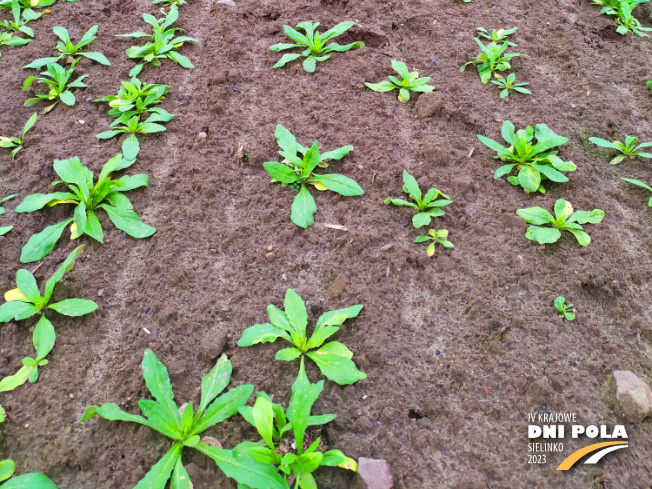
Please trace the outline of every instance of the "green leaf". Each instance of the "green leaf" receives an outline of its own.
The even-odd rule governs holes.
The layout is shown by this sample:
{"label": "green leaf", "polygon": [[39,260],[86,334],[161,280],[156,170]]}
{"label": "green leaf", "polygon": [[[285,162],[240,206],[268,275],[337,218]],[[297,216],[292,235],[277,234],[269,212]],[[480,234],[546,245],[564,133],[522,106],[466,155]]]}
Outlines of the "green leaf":
{"label": "green leaf", "polygon": [[146,349],[144,354],[142,363],[143,375],[148,389],[152,395],[162,406],[166,408],[169,414],[180,423],[181,420],[176,403],[174,401],[174,396],[168,372],[164,364],[160,362],[152,350]]}
{"label": "green leaf", "polygon": [[201,399],[199,407],[199,412],[204,412],[208,405],[229,385],[232,372],[232,365],[227,356],[223,354],[216,363],[212,370],[206,376],[202,378],[201,387]]}
{"label": "green leaf", "polygon": [[264,162],[263,166],[273,180],[284,183],[289,184],[294,183],[298,178],[294,171],[288,166],[278,162]]}
{"label": "green leaf", "polygon": [[301,54],[297,53],[286,53],[281,57],[277,63],[273,65],[273,68],[277,68],[285,66],[288,63],[295,60],[301,56]]}
{"label": "green leaf", "polygon": [[518,180],[520,185],[525,189],[531,192],[536,192],[539,187],[541,183],[541,176],[538,170],[528,165],[521,168],[518,174]]}
{"label": "green leaf", "polygon": [[284,304],[285,313],[292,327],[302,338],[306,338],[307,315],[307,311],[304,302],[298,294],[293,289],[287,289]]}
{"label": "green leaf", "polygon": [[431,220],[431,216],[432,217],[430,213],[419,213],[415,215],[414,215],[412,219],[413,225],[415,228],[419,228],[425,225],[426,225],[430,224]]}
{"label": "green leaf", "polygon": [[[135,134],[131,134],[123,141],[122,148],[122,152],[125,159],[130,160],[135,160],[139,153],[140,149],[140,145],[138,140]],[[99,138],[99,134],[97,137]]]}
{"label": "green leaf", "polygon": [[68,299],[49,305],[48,308],[53,309],[62,314],[67,316],[76,317],[85,315],[94,311],[99,307],[96,303],[90,300],[75,298]]}
{"label": "green leaf", "polygon": [[576,222],[580,224],[584,224],[588,223],[592,224],[596,224],[600,223],[603,219],[605,215],[604,211],[597,209],[590,211],[577,211],[573,213],[567,221],[568,222]]}
{"label": "green leaf", "polygon": [[519,217],[523,218],[527,223],[537,225],[541,225],[555,222],[554,219],[550,212],[540,207],[531,207],[529,208],[519,209],[515,212]]}
{"label": "green leaf", "polygon": [[39,233],[32,235],[21,251],[20,263],[28,263],[40,260],[52,251],[57,242],[60,238],[63,231],[68,224],[72,222],[72,217],[60,223],[49,226]]}
{"label": "green leaf", "polygon": [[245,405],[252,393],[254,388],[252,384],[245,384],[236,387],[222,395],[212,402],[205,412],[193,427],[191,431],[190,435],[196,435],[201,433],[210,427],[232,416],[238,412],[238,408]]}
{"label": "green leaf", "polygon": [[54,346],[56,339],[56,334],[52,324],[43,314],[36,325],[33,334],[33,343],[37,353],[35,360],[39,361],[45,358],[50,353]]}
{"label": "green leaf", "polygon": [[15,470],[15,463],[11,460],[2,460],[0,463],[0,482],[5,480],[12,476]]}
{"label": "green leaf", "polygon": [[254,420],[254,424],[257,430],[263,439],[271,449],[275,448],[273,439],[274,421],[274,414],[273,403],[264,397],[258,396],[252,410],[252,415]]}
{"label": "green leaf", "polygon": [[333,341],[327,344],[316,351],[308,352],[307,356],[313,360],[327,378],[341,385],[352,384],[359,380],[368,377],[364,373],[359,371],[352,359],[352,353],[346,346],[341,343]]}
{"label": "green leaf", "polygon": [[237,345],[241,347],[246,347],[261,343],[274,342],[278,337],[282,337],[288,341],[292,341],[289,335],[282,329],[269,323],[257,324],[248,328],[243,332],[242,337],[238,340]]}
{"label": "green leaf", "polygon": [[148,420],[148,426],[165,435],[173,439],[178,439],[182,438],[182,431],[176,418],[168,411],[166,407],[154,400],[141,400],[137,403],[142,412]]}
{"label": "green leaf", "polygon": [[403,102],[407,102],[410,98],[410,94],[407,88],[400,88],[398,97],[399,101]]}
{"label": "green leaf", "polygon": [[329,189],[343,196],[356,196],[363,195],[364,193],[363,189],[353,180],[342,175],[334,174],[327,174],[323,175],[318,175],[307,180],[309,182],[319,182]]}
{"label": "green leaf", "polygon": [[2,485],[2,489],[57,489],[57,487],[46,475],[38,473],[28,473],[13,478],[9,480]]}
{"label": "green leaf", "polygon": [[146,426],[150,426],[146,419],[141,416],[131,414],[121,410],[117,404],[111,403],[106,403],[101,406],[89,406],[84,413],[78,422],[83,422],[91,419],[95,416],[98,415],[103,418],[110,421],[123,421],[139,423]]}
{"label": "green leaf", "polygon": [[80,54],[94,61],[106,66],[111,66],[111,64],[107,58],[101,53],[97,52],[85,52]]}
{"label": "green leaf", "polygon": [[526,232],[525,237],[530,240],[536,241],[540,244],[544,244],[555,243],[561,237],[561,233],[559,229],[553,228],[547,228],[536,226],[529,226]]}
{"label": "green leaf", "polygon": [[313,216],[316,211],[316,205],[312,196],[305,185],[301,185],[301,189],[295,198],[292,207],[291,220],[297,225],[305,229],[306,228],[313,224],[314,220]]}
{"label": "green leaf", "polygon": [[139,188],[148,186],[149,181],[149,177],[144,174],[135,174],[137,175],[130,176],[126,175],[117,180],[124,183],[124,185],[115,189],[119,192],[125,192],[133,190]]}
{"label": "green leaf", "polygon": [[569,181],[569,179],[557,170],[545,164],[538,164],[532,163],[531,165],[534,169],[538,171],[544,175],[550,180],[554,182],[561,182],[561,183]]}
{"label": "green leaf", "polygon": [[31,364],[22,366],[16,374],[3,378],[0,382],[0,392],[4,392],[11,391],[22,385],[26,383],[30,377],[33,371],[39,367],[35,364]]}
{"label": "green leaf", "polygon": [[304,449],[303,444],[305,433],[308,423],[312,406],[323,389],[324,381],[320,381],[316,384],[311,384],[306,376],[304,363],[302,359],[298,376],[292,387],[292,393],[290,405],[288,409],[288,417],[292,422],[292,428],[295,438],[297,453],[302,454]]}
{"label": "green leaf", "polygon": [[65,200],[80,200],[77,196],[69,192],[56,192],[48,194],[33,194],[26,197],[23,202],[16,207],[15,212],[20,213],[33,212],[41,209],[51,202]]}
{"label": "green leaf", "polygon": [[172,447],[152,468],[145,476],[133,489],[165,489],[168,481],[169,480],[178,460],[180,459],[183,446],[179,443],[175,443]]}
{"label": "green leaf", "polygon": [[252,489],[289,489],[286,481],[278,474],[278,470],[275,466],[264,464],[255,460],[249,453],[249,450],[260,446],[259,444],[250,442],[243,442],[237,446],[232,450],[228,450],[214,447],[210,447],[199,443],[195,448],[202,453],[214,460],[216,464],[227,476]]}
{"label": "green leaf", "polygon": [[50,278],[46,282],[44,294],[44,298],[49,302],[56,284],[63,278],[65,274],[73,268],[76,259],[83,249],[84,245],[81,245],[73,250]]}
{"label": "green leaf", "polygon": [[[323,326],[315,331],[308,342],[306,346],[307,349],[317,348],[322,345],[324,341],[334,334],[340,329],[336,326]],[[282,352],[277,352],[277,360],[279,355]],[[298,349],[299,355],[301,352]]]}
{"label": "green leaf", "polygon": [[364,84],[370,89],[376,92],[388,92],[394,89],[399,88],[390,81],[385,80],[378,83],[371,83],[365,82]]}
{"label": "green leaf", "polygon": [[316,68],[316,63],[317,61],[315,56],[314,55],[310,55],[304,59],[303,64],[303,69],[308,73],[314,73],[314,72]]}
{"label": "green leaf", "polygon": [[281,361],[291,361],[301,356],[301,352],[298,348],[292,347],[293,348],[288,348],[280,350],[276,353],[275,358]]}
{"label": "green leaf", "polygon": [[363,308],[363,304],[359,304],[340,309],[326,312],[319,317],[316,325],[315,330],[319,330],[322,326],[329,325],[340,325],[347,319],[353,318],[357,317]]}
{"label": "green leaf", "polygon": [[600,138],[595,137],[591,137],[590,136],[589,141],[601,147],[620,150],[620,148],[611,142],[608,141]]}
{"label": "green leaf", "polygon": [[590,236],[585,232],[581,230],[569,229],[565,229],[568,231],[572,233],[576,238],[578,242],[581,246],[587,246],[590,244],[591,240]]}
{"label": "green leaf", "polygon": [[193,489],[193,485],[187,472],[183,464],[180,456],[177,460],[174,470],[172,474],[170,489]]}
{"label": "green leaf", "polygon": [[477,135],[478,138],[484,145],[497,152],[499,155],[510,154],[507,148],[504,147],[495,141],[489,138],[482,135]]}
{"label": "green leaf", "polygon": [[320,162],[330,160],[339,160],[343,158],[349,154],[353,149],[353,147],[349,145],[338,148],[335,150],[321,154]]}
{"label": "green leaf", "polygon": [[148,237],[152,235],[156,232],[155,228],[143,223],[139,216],[134,211],[111,206],[105,204],[101,204],[100,207],[106,211],[109,217],[116,227],[131,236],[138,239]]}
{"label": "green leaf", "polygon": [[7,322],[15,320],[20,317],[29,314],[28,317],[34,314],[39,310],[34,304],[20,301],[10,301],[0,306],[0,322]]}
{"label": "green leaf", "polygon": [[19,289],[30,301],[35,303],[41,296],[35,279],[31,272],[25,269],[18,269],[16,276],[16,283]]}
{"label": "green leaf", "polygon": [[403,170],[404,191],[413,197],[417,201],[421,199],[422,194],[418,184],[415,178],[406,171],[408,170]]}
{"label": "green leaf", "polygon": [[75,98],[74,94],[70,91],[68,90],[64,90],[66,91],[61,92],[59,96],[59,99],[65,104],[69,106],[74,106],[76,101]]}

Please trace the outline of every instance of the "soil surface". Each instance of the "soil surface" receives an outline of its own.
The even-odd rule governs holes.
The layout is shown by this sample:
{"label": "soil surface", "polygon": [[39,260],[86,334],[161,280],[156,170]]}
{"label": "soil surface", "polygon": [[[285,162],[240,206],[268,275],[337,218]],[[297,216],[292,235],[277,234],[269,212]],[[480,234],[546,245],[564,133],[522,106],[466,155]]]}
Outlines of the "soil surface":
{"label": "soil surface", "polygon": [[[185,70],[171,62],[142,71],[141,79],[173,86],[162,107],[176,115],[162,135],[142,137],[140,159],[127,173],[148,173],[150,187],[129,193],[137,212],[159,231],[150,239],[134,240],[112,226],[104,214],[105,244],[81,237],[87,248],[54,297],[82,297],[98,301],[98,311],[82,319],[51,315],[59,337],[39,380],[0,397],[7,414],[0,439],[0,458],[13,457],[20,472],[46,472],[62,489],[132,488],[170,445],[168,438],[136,424],[98,420],[76,424],[87,405],[114,402],[136,414],[138,400],[148,396],[140,368],[144,348],[151,348],[168,367],[178,403],[200,399],[200,380],[224,352],[234,365],[233,384],[251,383],[286,404],[299,364],[274,361],[277,344],[238,349],[235,342],[246,327],[265,321],[267,304],[281,305],[287,287],[307,300],[312,321],[325,311],[362,302],[364,310],[337,334],[368,378],[345,388],[328,381],[314,412],[338,414],[323,432],[325,444],[355,457],[384,458],[392,464],[396,488],[649,488],[652,480],[652,424],[626,425],[632,445],[592,466],[580,465],[568,472],[555,472],[558,463],[591,440],[566,441],[563,453],[549,454],[547,465],[527,464],[527,412],[576,412],[581,424],[619,423],[607,385],[613,370],[626,369],[652,381],[652,216],[645,192],[620,180],[621,176],[652,182],[649,160],[635,159],[610,167],[611,153],[587,142],[591,136],[622,140],[628,134],[652,141],[650,80],[651,40],[614,34],[613,23],[587,0],[362,1],[344,0],[237,0],[237,6],[199,0],[182,7],[178,24],[201,42],[181,48],[197,69]],[[51,27],[65,25],[76,40],[95,23],[101,27],[92,48],[111,59],[111,68],[83,59],[77,71],[90,74],[73,107],[59,106],[39,119],[15,162],[6,150],[0,153],[0,196],[17,193],[0,223],[16,227],[0,241],[0,290],[13,289],[21,248],[32,234],[68,216],[71,207],[62,205],[27,215],[12,212],[27,194],[46,191],[55,177],[52,160],[77,156],[96,171],[120,149],[120,142],[95,140],[111,121],[105,106],[90,101],[115,92],[133,64],[123,52],[133,41],[114,35],[147,29],[140,14],[159,12],[149,0],[85,0],[51,6],[52,13],[33,23],[35,41],[22,48],[3,47],[0,62],[1,135],[16,134],[35,109],[23,107],[24,63],[50,54],[56,40]],[[350,143],[355,151],[330,168],[354,179],[366,190],[363,197],[349,198],[314,190],[318,209],[313,226],[303,231],[289,220],[294,191],[272,184],[261,163],[278,158],[273,128],[280,122],[308,146],[316,138],[326,151]],[[520,127],[542,123],[569,140],[559,154],[579,167],[566,184],[547,184],[547,195],[528,195],[492,175],[498,163],[475,134],[499,139],[503,119]],[[335,55],[310,75],[295,64],[272,70],[279,56],[267,47],[285,41],[282,25],[317,20],[327,28],[345,19],[358,22],[339,42],[365,41],[365,48]],[[461,74],[458,68],[477,53],[474,28],[517,27],[516,50],[529,56],[515,61],[519,81],[529,81],[533,95],[499,99],[497,86],[481,84],[474,67]],[[403,168],[415,175],[423,188],[437,187],[455,200],[433,226],[449,229],[454,251],[439,249],[431,259],[417,243],[409,209],[384,205],[385,197],[401,197]],[[580,210],[604,209],[603,223],[585,226],[593,241],[584,249],[569,235],[543,248],[523,237],[527,227],[514,210],[535,205],[549,208],[562,196]],[[400,105],[395,92],[380,94],[363,88],[390,75],[392,58],[432,78],[437,91]],[[0,328],[0,377],[14,373],[24,356],[32,354],[31,320]],[[184,457],[196,489],[235,487],[204,455],[186,449]],[[228,448],[258,435],[241,417],[236,416],[207,432]],[[43,263],[28,265],[41,284],[76,245],[65,236]],[[352,488],[356,479],[341,468],[317,472],[320,488]],[[577,321],[563,322],[551,303],[560,294],[577,306]],[[647,27],[652,8],[640,5],[635,13]],[[234,156],[240,143],[249,157],[245,162]],[[313,383],[322,377],[312,368],[308,372]]]}

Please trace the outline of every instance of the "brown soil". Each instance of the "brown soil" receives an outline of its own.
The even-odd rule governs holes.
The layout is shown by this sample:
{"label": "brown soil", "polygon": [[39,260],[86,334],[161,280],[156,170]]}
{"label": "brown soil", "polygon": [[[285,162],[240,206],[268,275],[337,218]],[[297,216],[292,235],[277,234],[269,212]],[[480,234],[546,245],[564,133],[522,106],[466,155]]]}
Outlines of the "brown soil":
{"label": "brown soil", "polygon": [[[131,193],[135,209],[159,231],[150,239],[135,241],[107,224],[104,245],[83,237],[87,247],[80,261],[57,290],[57,297],[87,297],[100,303],[97,313],[85,318],[54,317],[59,339],[38,382],[0,397],[9,417],[2,427],[0,458],[13,457],[21,472],[43,471],[63,488],[131,488],[171,445],[165,437],[134,424],[99,421],[76,424],[86,405],[113,401],[133,413],[147,392],[139,370],[144,348],[151,348],[168,367],[179,402],[199,399],[200,379],[223,351],[234,361],[234,384],[250,383],[286,402],[298,365],[274,361],[275,344],[241,350],[235,344],[244,328],[265,320],[267,304],[281,305],[286,288],[294,288],[309,303],[312,319],[323,311],[363,302],[365,309],[338,334],[369,378],[344,388],[328,382],[316,410],[339,415],[325,430],[326,443],[351,455],[388,459],[398,488],[649,488],[652,477],[652,424],[627,425],[632,445],[594,466],[581,465],[566,473],[554,472],[558,462],[588,441],[572,442],[544,466],[527,465],[526,413],[542,410],[576,412],[581,423],[617,423],[606,385],[613,369],[629,369],[651,380],[652,217],[645,193],[619,180],[622,175],[651,182],[650,161],[632,160],[615,167],[608,165],[609,152],[588,144],[588,137],[652,139],[648,80],[652,46],[648,39],[614,35],[612,25],[589,1],[475,0],[467,5],[458,1],[238,0],[237,8],[199,0],[181,8],[180,25],[201,42],[182,49],[198,68],[188,71],[170,63],[143,71],[142,80],[168,83],[173,87],[163,107],[177,115],[163,135],[143,139],[140,159],[131,171],[150,174],[150,188]],[[98,143],[94,136],[111,123],[105,108],[89,101],[115,92],[133,64],[123,54],[131,42],[113,35],[145,29],[140,13],[158,11],[148,0],[85,0],[58,4],[34,26],[37,38],[27,47],[2,49],[0,134],[16,133],[34,110],[24,107],[22,64],[51,53],[54,24],[67,26],[74,40],[95,23],[101,27],[94,47],[114,63],[109,69],[83,60],[78,69],[90,75],[75,107],[60,106],[39,119],[17,161],[0,152],[0,196],[18,192],[1,221],[16,228],[2,240],[0,290],[13,288],[20,250],[30,235],[67,214],[65,205],[24,216],[11,211],[27,194],[44,191],[55,178],[51,161],[76,155],[96,170],[120,149],[117,141]],[[355,179],[367,192],[362,198],[344,198],[328,192],[318,194],[315,226],[302,231],[289,220],[293,192],[270,183],[261,163],[277,158],[273,127],[281,122],[306,145],[317,138],[325,149],[352,143],[354,152],[332,168]],[[560,155],[578,164],[569,184],[550,184],[547,196],[529,196],[492,175],[497,163],[475,137],[479,132],[497,140],[505,118],[520,127],[541,122],[570,139]],[[328,27],[348,18],[359,22],[342,40],[365,40],[366,48],[335,55],[311,76],[295,65],[279,70],[270,68],[279,56],[267,48],[284,39],[281,26],[314,19]],[[532,96],[500,101],[496,86],[482,86],[474,69],[459,74],[459,67],[478,51],[472,39],[476,27],[514,27],[518,50],[530,56],[516,61],[521,81],[531,81]],[[415,240],[409,210],[383,205],[385,196],[400,196],[403,167],[416,176],[423,187],[436,186],[455,200],[435,226],[449,229],[455,249],[429,258]],[[580,209],[604,209],[604,222],[587,228],[593,242],[583,249],[569,236],[545,249],[523,238],[526,225],[513,211],[536,204],[549,208],[561,196]],[[434,81],[437,96],[398,104],[394,94],[373,93],[362,82],[380,80],[390,73],[389,60],[398,58]],[[1,328],[0,376],[12,374],[31,349],[31,321]],[[185,458],[196,488],[233,487],[208,458],[188,450]],[[226,447],[257,436],[239,416],[210,431]],[[35,272],[38,280],[46,279],[75,245],[65,239]],[[317,477],[322,488],[348,488],[354,480],[342,470],[325,470]],[[561,294],[577,305],[577,321],[563,323],[551,304]],[[241,142],[251,158],[241,163],[231,156]],[[647,26],[650,7],[638,7],[637,15]],[[342,224],[348,231],[326,228],[323,224]]]}

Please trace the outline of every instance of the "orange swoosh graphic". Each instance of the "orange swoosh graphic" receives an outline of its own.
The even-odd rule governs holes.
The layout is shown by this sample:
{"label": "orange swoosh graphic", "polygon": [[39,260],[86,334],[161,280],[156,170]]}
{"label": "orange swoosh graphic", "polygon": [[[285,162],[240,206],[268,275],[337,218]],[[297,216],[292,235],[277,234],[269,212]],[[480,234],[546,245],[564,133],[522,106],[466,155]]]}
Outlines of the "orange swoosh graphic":
{"label": "orange swoosh graphic", "polygon": [[627,445],[629,442],[616,441],[614,442],[605,442],[593,444],[576,451],[569,456],[558,466],[556,470],[568,470],[579,460],[586,455],[590,453],[605,447],[616,445]]}

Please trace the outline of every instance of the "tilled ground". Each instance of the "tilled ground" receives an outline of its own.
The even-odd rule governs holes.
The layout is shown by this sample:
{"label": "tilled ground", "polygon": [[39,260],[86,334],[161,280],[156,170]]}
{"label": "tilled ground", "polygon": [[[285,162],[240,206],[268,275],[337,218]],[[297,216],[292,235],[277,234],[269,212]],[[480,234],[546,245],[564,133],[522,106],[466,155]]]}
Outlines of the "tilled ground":
{"label": "tilled ground", "polygon": [[[80,261],[57,290],[56,297],[85,297],[99,302],[99,311],[85,318],[53,317],[59,337],[38,382],[0,397],[9,417],[2,427],[0,458],[13,457],[20,472],[42,471],[64,488],[131,488],[171,445],[163,436],[133,424],[96,421],[76,424],[87,405],[114,401],[132,413],[147,392],[139,369],[144,348],[151,348],[168,367],[179,403],[199,399],[200,379],[225,352],[234,364],[233,384],[251,383],[287,403],[298,365],[274,361],[275,344],[243,349],[235,344],[245,327],[265,321],[267,304],[281,305],[286,288],[293,288],[308,302],[311,320],[330,310],[362,302],[366,308],[337,335],[369,378],[344,388],[328,382],[315,411],[338,415],[324,430],[325,443],[354,457],[384,458],[392,464],[397,488],[649,488],[652,477],[652,428],[649,423],[627,426],[632,446],[593,467],[582,465],[564,474],[553,469],[584,442],[572,442],[544,466],[527,464],[527,412],[576,412],[582,424],[617,423],[607,383],[613,369],[629,369],[650,381],[652,344],[650,299],[652,220],[645,193],[619,180],[622,175],[651,182],[650,161],[634,159],[612,168],[609,153],[587,142],[590,135],[619,140],[630,134],[651,141],[649,78],[652,49],[649,39],[615,35],[612,23],[587,1],[476,0],[468,5],[457,1],[239,1],[236,7],[197,0],[182,8],[179,25],[201,41],[182,50],[198,68],[187,71],[169,62],[142,72],[141,79],[173,86],[162,107],[177,116],[160,136],[142,138],[140,159],[127,173],[149,173],[150,187],[130,193],[137,212],[159,231],[150,239],[135,241],[111,226],[104,216],[105,244],[82,238],[87,245]],[[45,191],[54,177],[52,159],[78,156],[96,172],[119,148],[119,141],[99,142],[94,137],[111,123],[104,107],[90,101],[115,92],[132,65],[123,52],[132,41],[114,35],[146,29],[140,13],[158,11],[149,1],[87,0],[59,4],[33,26],[37,37],[28,47],[2,49],[0,135],[15,133],[34,111],[23,106],[24,63],[51,54],[53,25],[65,25],[76,40],[95,23],[101,27],[93,48],[111,59],[111,68],[83,60],[78,71],[90,74],[74,108],[60,106],[38,120],[17,160],[0,153],[0,196],[18,193],[1,222],[16,226],[0,243],[0,290],[13,288],[20,250],[30,235],[68,215],[65,205],[27,215],[11,211],[28,194]],[[318,208],[314,226],[303,231],[289,220],[293,191],[270,183],[261,163],[278,158],[273,128],[280,122],[305,145],[317,138],[326,151],[350,143],[355,150],[331,169],[355,179],[367,192],[361,198],[314,192]],[[578,164],[568,184],[549,184],[547,195],[529,195],[492,176],[497,164],[475,134],[499,139],[503,119],[521,127],[542,123],[569,139],[559,155]],[[358,22],[339,42],[365,41],[366,48],[334,56],[310,76],[294,64],[278,71],[270,68],[279,56],[267,48],[284,40],[282,25],[317,19],[327,28],[344,19]],[[482,86],[474,69],[459,74],[459,67],[475,55],[474,30],[517,26],[516,51],[529,55],[516,61],[520,81],[529,81],[533,95],[500,100],[495,86]],[[414,174],[423,188],[437,187],[455,200],[434,226],[448,229],[455,248],[428,259],[411,224],[409,210],[383,205],[386,196],[400,197],[402,169]],[[593,243],[581,249],[570,235],[544,248],[524,239],[526,225],[513,211],[535,205],[549,208],[562,196],[581,210],[604,209],[604,222],[587,228]],[[432,78],[438,96],[398,104],[395,94],[371,93],[362,83],[386,78],[393,58]],[[32,349],[30,320],[0,329],[0,376],[12,374]],[[208,458],[188,450],[184,458],[196,488],[233,487]],[[209,431],[226,447],[258,436],[239,415]],[[65,239],[35,272],[44,281],[77,243]],[[335,469],[319,472],[320,488],[350,487],[351,475]],[[577,321],[563,323],[551,304],[561,294],[577,306]],[[652,10],[642,5],[635,14],[646,24]],[[233,156],[241,143],[250,157],[241,162]]]}

